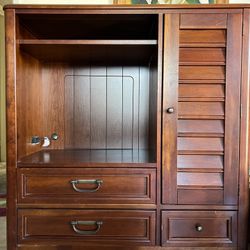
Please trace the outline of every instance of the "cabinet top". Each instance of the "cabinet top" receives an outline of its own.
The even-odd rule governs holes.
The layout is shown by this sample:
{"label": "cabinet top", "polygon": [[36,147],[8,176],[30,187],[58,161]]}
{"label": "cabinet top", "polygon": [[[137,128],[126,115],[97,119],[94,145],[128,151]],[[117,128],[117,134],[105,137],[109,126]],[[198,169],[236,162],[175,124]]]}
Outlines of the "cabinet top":
{"label": "cabinet top", "polygon": [[4,10],[9,9],[45,9],[66,10],[92,9],[96,10],[100,9],[102,10],[119,9],[123,9],[127,10],[132,9],[225,9],[246,8],[250,8],[250,4],[177,4],[170,4],[148,5],[26,5],[20,4],[16,5],[14,4],[4,5]]}

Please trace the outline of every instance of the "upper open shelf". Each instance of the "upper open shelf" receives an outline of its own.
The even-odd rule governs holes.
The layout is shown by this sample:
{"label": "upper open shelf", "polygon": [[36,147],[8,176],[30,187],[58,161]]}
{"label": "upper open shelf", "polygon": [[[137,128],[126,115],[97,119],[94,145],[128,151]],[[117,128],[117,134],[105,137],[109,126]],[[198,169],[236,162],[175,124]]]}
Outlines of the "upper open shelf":
{"label": "upper open shelf", "polygon": [[90,14],[84,15],[80,14],[76,15],[64,14],[65,15],[52,14],[54,15],[46,14],[37,14],[23,15],[18,15],[20,25],[22,30],[17,34],[17,38],[27,38],[34,37],[32,38],[42,39],[87,40],[136,40],[157,39],[157,15],[147,14],[111,14],[107,15],[99,14]]}
{"label": "upper open shelf", "polygon": [[45,61],[80,62],[84,64],[94,63],[97,64],[137,64],[148,63],[150,59],[157,49],[158,29],[158,19],[157,15],[147,14],[121,14],[101,15],[103,14],[73,15],[67,14],[61,15],[55,14],[51,15],[47,14],[25,15],[20,14],[18,17],[19,27],[17,31],[17,42],[21,50],[40,60]]}

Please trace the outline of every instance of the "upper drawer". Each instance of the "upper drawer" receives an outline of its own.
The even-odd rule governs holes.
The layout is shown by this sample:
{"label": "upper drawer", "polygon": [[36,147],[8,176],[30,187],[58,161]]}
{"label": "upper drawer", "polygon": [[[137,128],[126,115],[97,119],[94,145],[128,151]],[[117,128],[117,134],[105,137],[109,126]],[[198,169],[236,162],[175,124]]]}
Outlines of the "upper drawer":
{"label": "upper drawer", "polygon": [[93,169],[87,168],[74,168],[69,169],[55,168],[48,168],[44,169],[40,168],[23,168],[18,170],[18,203],[54,204],[63,203],[87,204],[92,203],[119,204],[123,203],[128,204],[140,204],[144,203],[149,204],[154,204],[156,199],[156,170],[152,169],[105,169],[97,168]]}
{"label": "upper drawer", "polygon": [[155,242],[155,211],[123,210],[76,210],[54,209],[36,209],[32,210],[28,209],[22,209],[18,211],[18,240],[20,244],[25,243],[38,244],[45,243],[50,245],[54,243],[70,244],[73,245],[80,242],[89,245],[97,245],[101,246],[106,244],[113,245],[153,245]]}
{"label": "upper drawer", "polygon": [[174,211],[176,212],[162,211],[162,223],[163,227],[162,236],[162,245],[191,246],[205,246],[231,246],[236,245],[237,241],[237,211]]}

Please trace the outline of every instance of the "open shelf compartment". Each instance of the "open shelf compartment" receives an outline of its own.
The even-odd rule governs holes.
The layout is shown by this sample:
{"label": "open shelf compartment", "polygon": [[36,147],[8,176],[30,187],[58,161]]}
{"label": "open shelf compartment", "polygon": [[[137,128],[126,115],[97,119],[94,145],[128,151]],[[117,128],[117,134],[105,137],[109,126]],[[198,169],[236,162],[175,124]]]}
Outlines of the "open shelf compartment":
{"label": "open shelf compartment", "polygon": [[[103,162],[103,164],[137,164],[151,167],[156,165],[156,146],[157,108],[158,71],[157,67],[158,55],[157,15],[89,15],[73,17],[69,15],[65,20],[62,16],[52,15],[43,23],[44,15],[32,16],[34,15],[24,16],[20,15],[18,21],[20,25],[17,34],[17,90],[18,156],[19,165],[46,165],[47,156],[56,165],[62,166],[66,161],[68,165],[83,166]],[[60,138],[56,141],[52,141],[48,148],[31,144],[32,136],[50,137],[52,133],[57,133]],[[75,32],[65,32],[71,28],[65,21],[77,25]],[[111,32],[113,26],[120,24],[118,32]],[[129,31],[125,32],[124,28],[128,27],[134,23],[134,27]],[[83,28],[91,19],[90,28]],[[45,26],[52,32],[45,32]],[[69,38],[68,34],[76,34]],[[32,18],[36,21],[29,22]],[[100,33],[100,29],[106,31]],[[97,27],[97,23],[102,26]]]}

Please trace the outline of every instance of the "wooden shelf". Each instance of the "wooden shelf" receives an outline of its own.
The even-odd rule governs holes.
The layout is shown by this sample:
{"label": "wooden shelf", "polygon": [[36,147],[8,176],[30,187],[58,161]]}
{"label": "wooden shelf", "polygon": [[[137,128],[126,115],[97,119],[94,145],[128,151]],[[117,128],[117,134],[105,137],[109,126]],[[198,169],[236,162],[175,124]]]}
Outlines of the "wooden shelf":
{"label": "wooden shelf", "polygon": [[53,39],[55,40],[41,39],[20,39],[16,42],[21,45],[157,45],[157,40],[153,39],[149,40],[114,40],[116,39],[108,40],[96,40],[98,39],[92,40],[61,40]]}
{"label": "wooden shelf", "polygon": [[156,53],[157,47],[157,40],[46,40],[24,39],[20,39],[17,43],[20,47],[21,50],[42,61],[55,61],[70,62],[74,61],[83,63],[110,64],[123,64],[121,65],[130,64],[147,64],[153,53]]}
{"label": "wooden shelf", "polygon": [[94,150],[76,149],[67,149],[65,150],[43,150],[22,158],[18,163],[18,167],[34,167],[49,166],[66,167],[156,167],[155,156],[153,152],[148,150],[112,149],[103,150],[101,149]]}

